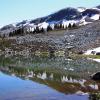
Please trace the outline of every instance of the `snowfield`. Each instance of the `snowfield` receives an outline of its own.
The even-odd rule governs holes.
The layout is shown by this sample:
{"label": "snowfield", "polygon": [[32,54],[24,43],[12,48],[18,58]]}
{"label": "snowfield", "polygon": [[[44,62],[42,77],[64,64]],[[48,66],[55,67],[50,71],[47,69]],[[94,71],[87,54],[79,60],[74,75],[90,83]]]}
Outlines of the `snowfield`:
{"label": "snowfield", "polygon": [[96,48],[90,50],[88,50],[83,54],[88,55],[97,55],[95,54],[100,53],[100,47]]}
{"label": "snowfield", "polygon": [[93,15],[92,17],[89,17],[94,20],[99,20],[100,15],[99,14],[95,14],[97,15]]}

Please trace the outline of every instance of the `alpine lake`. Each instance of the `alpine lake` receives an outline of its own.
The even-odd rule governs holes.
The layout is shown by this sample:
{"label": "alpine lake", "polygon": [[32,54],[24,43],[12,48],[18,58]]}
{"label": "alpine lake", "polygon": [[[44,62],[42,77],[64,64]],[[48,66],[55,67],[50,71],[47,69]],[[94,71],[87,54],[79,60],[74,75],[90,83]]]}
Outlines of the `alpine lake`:
{"label": "alpine lake", "polygon": [[90,74],[91,75],[96,72],[100,71],[100,63],[94,61],[88,58],[84,57],[69,58],[63,55],[64,56],[46,55],[28,55],[24,56],[18,55],[1,55],[0,58],[0,100],[99,100],[100,98],[100,92],[99,94],[100,88],[100,83],[99,81],[95,81],[90,78]]}

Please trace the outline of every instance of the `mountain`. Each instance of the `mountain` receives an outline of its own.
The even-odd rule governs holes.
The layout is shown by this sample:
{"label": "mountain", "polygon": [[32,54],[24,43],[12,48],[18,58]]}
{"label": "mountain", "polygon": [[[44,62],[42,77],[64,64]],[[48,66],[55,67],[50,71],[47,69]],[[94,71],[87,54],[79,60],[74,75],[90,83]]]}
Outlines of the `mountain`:
{"label": "mountain", "polygon": [[14,33],[15,31],[23,28],[25,33],[25,31],[28,32],[32,32],[36,31],[37,27],[40,30],[45,29],[43,30],[47,30],[48,26],[50,26],[53,30],[54,28],[54,26],[58,24],[58,26],[61,25],[65,28],[69,26],[71,24],[72,27],[75,23],[78,26],[85,25],[92,22],[96,20],[99,20],[100,16],[100,6],[98,6],[94,8],[89,8],[89,9],[82,7],[74,8],[70,7],[62,9],[54,13],[44,17],[39,18],[32,20],[24,20],[21,22],[15,23],[8,25],[5,26],[0,29],[0,35],[3,36],[9,36],[9,33],[13,32]]}
{"label": "mountain", "polygon": [[82,14],[82,16],[86,16],[90,17],[97,14],[100,14],[100,10],[96,9],[86,9]]}
{"label": "mountain", "polygon": [[100,5],[99,5],[95,8],[100,9]]}
{"label": "mountain", "polygon": [[[75,19],[73,20],[78,19],[82,17],[81,14],[77,9],[73,8],[66,8],[64,9],[63,9],[55,13],[50,15],[51,16],[48,16],[47,22],[54,21],[59,21],[63,19],[70,20],[71,20]],[[75,17],[74,18],[74,16],[75,16]]]}

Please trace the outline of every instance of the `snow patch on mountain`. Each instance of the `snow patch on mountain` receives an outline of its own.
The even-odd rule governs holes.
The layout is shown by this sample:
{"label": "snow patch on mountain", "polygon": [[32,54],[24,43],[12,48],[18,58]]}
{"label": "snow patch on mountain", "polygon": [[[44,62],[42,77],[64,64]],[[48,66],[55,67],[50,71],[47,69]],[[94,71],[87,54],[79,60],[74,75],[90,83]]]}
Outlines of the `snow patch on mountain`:
{"label": "snow patch on mountain", "polygon": [[41,30],[42,28],[46,30],[49,24],[47,22],[43,22],[43,23],[38,24],[38,26]]}
{"label": "snow patch on mountain", "polygon": [[87,55],[97,55],[95,54],[100,53],[100,47],[96,48],[94,48],[86,51],[84,54]]}
{"label": "snow patch on mountain", "polygon": [[100,63],[100,59],[93,59],[93,61]]}
{"label": "snow patch on mountain", "polygon": [[23,20],[22,22],[16,23],[15,23],[8,25],[5,26],[0,29],[0,35],[2,32],[2,34],[10,32],[12,32],[19,29],[19,28],[23,28],[24,26],[24,30],[25,28],[28,32],[32,32],[38,27],[40,31],[43,28],[46,32],[48,25],[49,27],[49,24],[53,31],[54,29],[55,24],[61,25],[64,26],[64,29],[69,26],[69,23],[72,27],[75,23],[78,27],[79,26],[85,25],[91,23],[96,20],[99,20],[100,18],[100,10],[98,5],[97,7],[89,9],[83,7],[73,8],[69,7],[58,11],[52,14],[45,17],[34,19],[36,20]]}
{"label": "snow patch on mountain", "polygon": [[94,20],[99,20],[100,15],[98,14],[96,14],[90,17],[90,18]]}
{"label": "snow patch on mountain", "polygon": [[76,9],[80,12],[82,12],[86,10],[87,9],[83,7],[79,7]]}

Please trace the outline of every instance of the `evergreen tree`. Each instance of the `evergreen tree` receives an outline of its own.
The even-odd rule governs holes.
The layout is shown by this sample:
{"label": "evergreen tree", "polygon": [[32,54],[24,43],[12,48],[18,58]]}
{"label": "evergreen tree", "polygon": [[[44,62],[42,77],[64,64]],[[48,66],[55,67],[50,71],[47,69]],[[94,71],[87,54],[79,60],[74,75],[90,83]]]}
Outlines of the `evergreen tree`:
{"label": "evergreen tree", "polygon": [[36,29],[34,29],[33,34],[36,33]]}
{"label": "evergreen tree", "polygon": [[50,25],[47,27],[47,32],[50,31],[52,31],[52,29]]}
{"label": "evergreen tree", "polygon": [[54,29],[57,29],[57,24],[55,24],[54,27]]}
{"label": "evergreen tree", "polygon": [[69,22],[68,28],[71,28],[71,24]]}
{"label": "evergreen tree", "polygon": [[15,36],[17,34],[17,30],[15,30],[14,33]]}
{"label": "evergreen tree", "polygon": [[11,32],[10,31],[9,36],[13,36],[13,32]]}
{"label": "evergreen tree", "polygon": [[44,33],[44,28],[42,26],[41,33]]}
{"label": "evergreen tree", "polygon": [[22,27],[21,30],[21,34],[24,34],[24,27]]}
{"label": "evergreen tree", "polygon": [[37,25],[36,29],[36,33],[39,33],[39,27]]}
{"label": "evergreen tree", "polygon": [[60,24],[59,25],[58,23],[57,28],[60,29]]}
{"label": "evergreen tree", "polygon": [[74,28],[77,27],[75,23],[74,23],[72,27]]}
{"label": "evergreen tree", "polygon": [[64,29],[64,25],[62,25],[62,29]]}

